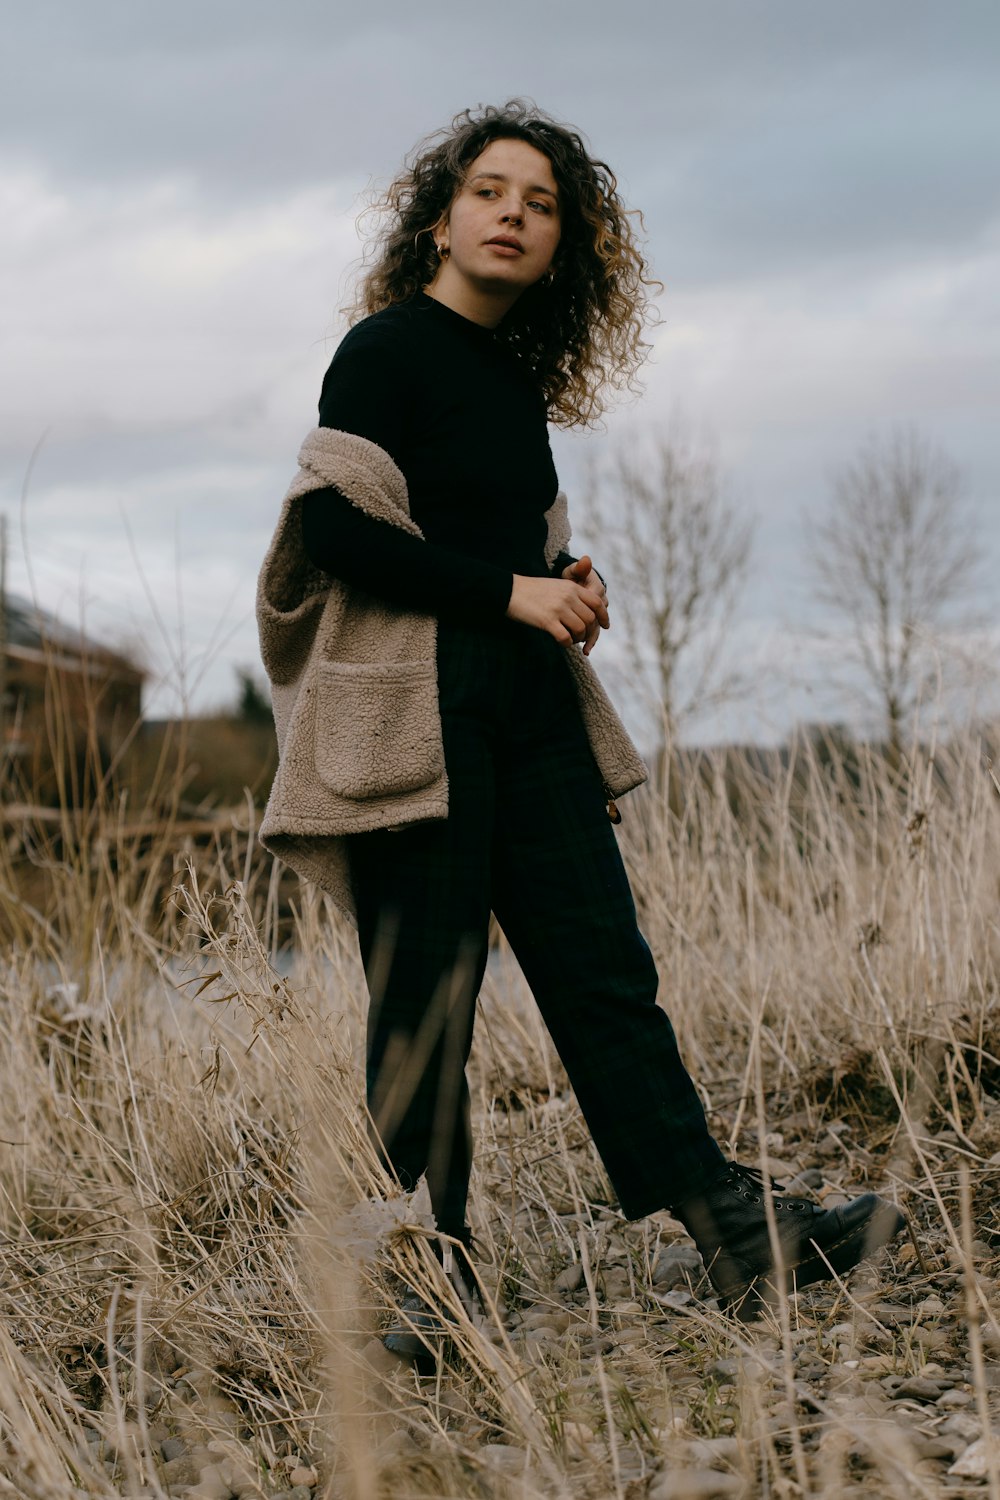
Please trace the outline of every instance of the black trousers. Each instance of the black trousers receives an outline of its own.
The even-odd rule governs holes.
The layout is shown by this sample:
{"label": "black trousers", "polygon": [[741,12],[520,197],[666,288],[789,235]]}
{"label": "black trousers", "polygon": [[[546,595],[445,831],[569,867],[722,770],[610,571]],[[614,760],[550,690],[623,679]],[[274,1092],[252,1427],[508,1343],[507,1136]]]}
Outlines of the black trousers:
{"label": "black trousers", "polygon": [[466,1074],[477,996],[485,970],[490,910],[497,918],[531,987],[626,1216],[634,1219],[679,1201],[722,1162],[665,1012],[655,1004],[658,974],[637,924],[635,907],[561,647],[544,633],[505,622],[491,631],[438,624],[438,675],[449,793],[448,819],[351,837],[350,851],[362,954],[371,998],[368,1031],[368,1101],[390,1165],[404,1186],[413,1187],[425,1172],[439,1229],[456,1235],[464,1225],[472,1156]]}

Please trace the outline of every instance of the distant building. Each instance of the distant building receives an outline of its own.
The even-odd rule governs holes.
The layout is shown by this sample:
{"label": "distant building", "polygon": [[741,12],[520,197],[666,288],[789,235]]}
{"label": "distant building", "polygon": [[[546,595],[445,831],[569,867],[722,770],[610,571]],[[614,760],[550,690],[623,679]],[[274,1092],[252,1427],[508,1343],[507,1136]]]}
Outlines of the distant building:
{"label": "distant building", "polygon": [[92,771],[112,757],[141,718],[144,670],[125,656],[92,639],[21,597],[9,594],[0,603],[0,694],[0,753],[6,786],[18,783],[16,795],[42,791],[59,766],[82,768],[89,760]]}

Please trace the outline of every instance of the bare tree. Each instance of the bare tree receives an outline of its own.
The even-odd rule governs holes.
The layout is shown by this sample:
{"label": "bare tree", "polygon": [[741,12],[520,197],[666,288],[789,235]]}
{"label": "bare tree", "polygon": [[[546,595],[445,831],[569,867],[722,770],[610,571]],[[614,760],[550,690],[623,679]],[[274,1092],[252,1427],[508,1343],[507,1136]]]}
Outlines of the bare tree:
{"label": "bare tree", "polygon": [[625,440],[598,456],[591,466],[585,492],[585,515],[609,583],[609,598],[616,620],[623,623],[633,684],[659,737],[664,743],[685,720],[734,696],[740,686],[736,674],[726,669],[724,653],[734,609],[747,574],[754,524],[727,499],[714,451],[695,442],[676,419],[660,436]]}
{"label": "bare tree", "polygon": [[959,470],[952,460],[910,426],[881,437],[869,437],[854,458],[835,474],[831,501],[824,515],[808,529],[808,558],[817,587],[814,595],[847,625],[847,655],[859,665],[878,704],[890,744],[898,751],[904,723],[917,705],[933,662],[944,653],[943,627],[959,629],[974,622],[966,601],[979,559],[972,515],[965,503]]}

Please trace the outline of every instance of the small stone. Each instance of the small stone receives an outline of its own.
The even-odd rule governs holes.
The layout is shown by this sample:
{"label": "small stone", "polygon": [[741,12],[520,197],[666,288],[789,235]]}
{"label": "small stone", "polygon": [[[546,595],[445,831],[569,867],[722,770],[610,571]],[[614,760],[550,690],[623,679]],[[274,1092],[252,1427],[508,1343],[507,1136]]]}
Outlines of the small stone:
{"label": "small stone", "polygon": [[669,1288],[677,1286],[684,1288],[701,1276],[703,1265],[701,1257],[693,1246],[676,1245],[662,1247],[653,1266],[652,1281],[655,1286]]}
{"label": "small stone", "polygon": [[935,1436],[929,1436],[916,1430],[911,1435],[918,1459],[955,1459],[955,1443]]}
{"label": "small stone", "polygon": [[892,1394],[894,1400],[914,1400],[922,1402],[936,1401],[941,1392],[941,1385],[935,1380],[920,1376],[914,1376],[905,1379],[896,1387]]}
{"label": "small stone", "polygon": [[800,1193],[804,1190],[816,1191],[823,1186],[824,1178],[822,1172],[815,1168],[808,1168],[798,1173],[788,1184],[789,1192]]}
{"label": "small stone", "polygon": [[910,1376],[908,1380],[903,1380],[892,1393],[892,1401],[936,1401],[943,1392],[936,1380],[928,1380],[923,1376]]}
{"label": "small stone", "polygon": [[941,1327],[915,1326],[912,1335],[914,1342],[928,1353],[945,1353],[949,1347],[949,1334]]}
{"label": "small stone", "polygon": [[[539,1325],[523,1331],[524,1343],[535,1346],[550,1343],[558,1337],[556,1331],[548,1325]],[[519,1329],[519,1337],[521,1332]]]}
{"label": "small stone", "polygon": [[982,1432],[981,1424],[978,1420],[967,1413],[961,1412],[956,1412],[942,1423],[939,1429],[940,1434],[954,1435],[970,1442],[980,1437]]}
{"label": "small stone", "polygon": [[198,1482],[188,1493],[188,1500],[231,1500],[232,1494],[231,1486],[222,1474],[218,1465],[210,1463],[202,1469]]}
{"label": "small stone", "polygon": [[170,1437],[161,1442],[160,1449],[164,1462],[169,1462],[178,1458],[185,1454],[187,1450],[187,1445],[184,1440],[178,1437]]}
{"label": "small stone", "polygon": [[318,1472],[313,1468],[300,1465],[291,1471],[288,1477],[290,1485],[294,1488],[300,1486],[311,1488],[318,1484]]}
{"label": "small stone", "polygon": [[945,1305],[941,1299],[935,1295],[931,1295],[920,1302],[917,1307],[918,1313],[923,1316],[932,1316],[941,1314],[945,1312]]}
{"label": "small stone", "polygon": [[658,1476],[649,1489],[649,1500],[721,1500],[740,1495],[744,1488],[744,1481],[738,1476],[709,1469],[672,1470]]}
{"label": "small stone", "polygon": [[183,1453],[165,1463],[162,1472],[162,1477],[170,1487],[198,1485],[202,1471],[206,1464],[212,1459],[205,1449],[195,1452]]}
{"label": "small stone", "polygon": [[938,1398],[936,1404],[939,1408],[948,1409],[954,1409],[964,1407],[972,1403],[974,1399],[973,1393],[957,1389],[950,1389],[943,1392]]}
{"label": "small stone", "polygon": [[528,1331],[539,1328],[545,1328],[554,1332],[564,1332],[569,1327],[570,1319],[570,1313],[564,1309],[544,1307],[532,1310],[524,1316],[521,1326],[521,1331]]}
{"label": "small stone", "polygon": [[573,1452],[586,1453],[594,1442],[595,1438],[594,1430],[588,1425],[582,1422],[566,1421],[563,1425],[563,1438],[568,1451]]}
{"label": "small stone", "polygon": [[709,1367],[709,1374],[720,1382],[731,1383],[736,1380],[740,1372],[740,1363],[733,1359],[721,1358],[714,1361]]}
{"label": "small stone", "polygon": [[569,1265],[555,1277],[552,1288],[557,1292],[569,1294],[577,1291],[583,1283],[584,1279],[583,1266],[577,1263]]}
{"label": "small stone", "polygon": [[287,1492],[287,1500],[312,1500],[312,1493],[311,1489],[303,1485],[296,1486]]}
{"label": "small stone", "polygon": [[[581,1352],[591,1355],[606,1354],[614,1347],[614,1337],[607,1333],[601,1332],[589,1336],[581,1342]],[[592,1385],[591,1378],[587,1377],[588,1386]]]}
{"label": "small stone", "polygon": [[526,1450],[515,1446],[503,1444],[488,1444],[479,1450],[478,1457],[486,1465],[503,1473],[522,1475],[527,1465],[528,1457]]}
{"label": "small stone", "polygon": [[975,1441],[948,1470],[948,1474],[968,1478],[981,1478],[987,1476],[991,1457],[995,1463],[1000,1463],[1000,1439],[991,1434]]}
{"label": "small stone", "polygon": [[689,1290],[672,1289],[663,1293],[654,1293],[653,1297],[658,1304],[675,1309],[680,1309],[687,1306],[693,1302],[693,1295]]}
{"label": "small stone", "polygon": [[702,1468],[713,1468],[738,1463],[740,1455],[740,1442],[734,1437],[718,1437],[711,1439],[695,1438],[686,1444],[686,1453],[692,1464]]}

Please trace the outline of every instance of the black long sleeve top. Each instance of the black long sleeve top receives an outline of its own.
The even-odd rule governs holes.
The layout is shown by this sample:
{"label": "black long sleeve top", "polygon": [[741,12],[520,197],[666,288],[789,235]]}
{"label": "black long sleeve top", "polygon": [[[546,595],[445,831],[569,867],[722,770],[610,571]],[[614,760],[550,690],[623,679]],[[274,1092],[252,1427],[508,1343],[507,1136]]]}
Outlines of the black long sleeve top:
{"label": "black long sleeve top", "polygon": [[[391,456],[407,481],[411,516],[423,532],[424,540],[365,514],[333,487],[309,492],[302,501],[303,542],[309,559],[324,571],[398,605],[466,623],[484,624],[504,618],[515,574],[545,576],[546,511],[556,497],[557,480],[548,439],[544,396],[494,333],[422,293],[369,317],[351,329],[339,346],[323,381],[318,424],[354,433],[379,445]],[[551,571],[557,575],[573,558],[562,553]]]}

